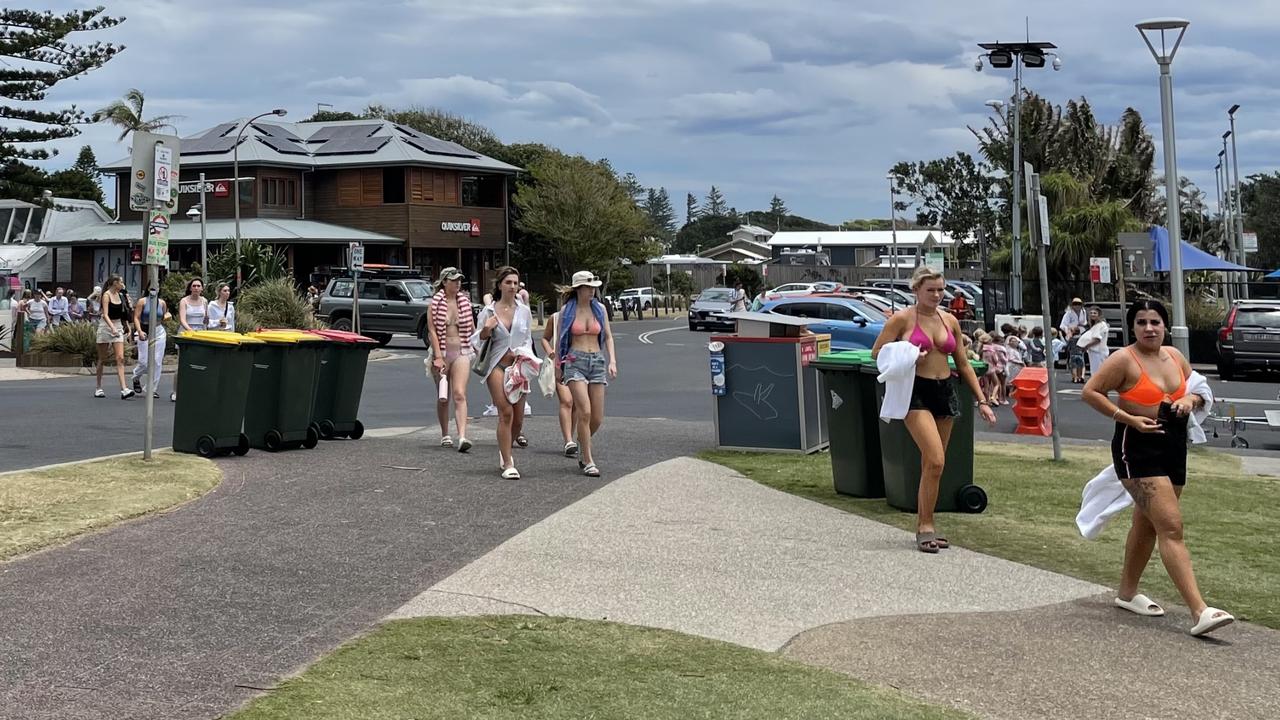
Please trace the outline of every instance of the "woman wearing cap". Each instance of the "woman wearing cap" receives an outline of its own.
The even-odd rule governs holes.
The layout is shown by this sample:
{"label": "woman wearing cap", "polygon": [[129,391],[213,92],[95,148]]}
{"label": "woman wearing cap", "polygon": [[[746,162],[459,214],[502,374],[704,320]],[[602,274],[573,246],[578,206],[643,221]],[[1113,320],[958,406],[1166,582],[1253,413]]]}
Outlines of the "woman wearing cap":
{"label": "woman wearing cap", "polygon": [[486,383],[498,412],[497,436],[503,479],[519,479],[520,475],[514,464],[512,452],[513,440],[521,435],[524,410],[524,396],[530,389],[528,370],[536,377],[536,369],[540,362],[533,353],[531,329],[532,321],[528,306],[518,301],[519,275],[515,268],[507,266],[497,269],[493,303],[483,308],[479,314],[475,346],[483,351],[481,366]]}
{"label": "woman wearing cap", "polygon": [[577,427],[579,451],[579,466],[585,476],[600,477],[600,472],[593,459],[591,438],[603,424],[605,391],[609,379],[617,377],[616,359],[613,337],[603,304],[595,298],[596,289],[602,284],[590,271],[579,271],[572,276],[571,287],[562,297],[557,343],[557,379],[569,388],[573,399],[574,417]]}
{"label": "woman wearing cap", "polygon": [[469,296],[462,289],[463,274],[456,268],[448,267],[442,271],[437,282],[437,291],[429,303],[429,336],[432,354],[432,373],[437,382],[445,382],[448,389],[447,394],[440,395],[437,404],[437,415],[441,429],[441,447],[454,448],[454,443],[449,433],[449,402],[452,398],[458,434],[457,450],[465,454],[473,445],[466,435],[468,412],[466,392],[469,366],[473,353],[468,341],[475,329],[475,321]]}

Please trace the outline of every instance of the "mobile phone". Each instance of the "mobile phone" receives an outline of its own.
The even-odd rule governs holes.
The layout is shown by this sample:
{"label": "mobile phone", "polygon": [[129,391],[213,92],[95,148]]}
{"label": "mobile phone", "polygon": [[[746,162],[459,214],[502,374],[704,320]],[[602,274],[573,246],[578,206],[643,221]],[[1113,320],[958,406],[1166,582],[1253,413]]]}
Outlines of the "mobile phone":
{"label": "mobile phone", "polygon": [[1172,403],[1163,400],[1158,407],[1157,421],[1161,424],[1166,425],[1174,422],[1177,418],[1173,411]]}

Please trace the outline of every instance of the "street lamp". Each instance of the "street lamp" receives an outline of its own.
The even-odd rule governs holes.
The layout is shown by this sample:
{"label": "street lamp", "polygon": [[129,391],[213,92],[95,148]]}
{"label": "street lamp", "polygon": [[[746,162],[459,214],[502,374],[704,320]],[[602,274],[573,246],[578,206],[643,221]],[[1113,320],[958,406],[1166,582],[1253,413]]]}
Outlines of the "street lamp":
{"label": "street lamp", "polygon": [[[1238,254],[1240,265],[1247,265],[1247,257],[1244,243],[1242,198],[1240,192],[1240,186],[1236,145],[1235,121],[1234,116],[1241,106],[1235,103],[1228,111],[1230,127],[1232,165],[1234,193],[1235,233],[1238,246]],[[1249,295],[1247,271],[1244,272],[1241,298],[1248,299]]]}
{"label": "street lamp", "polygon": [[[1172,337],[1175,347],[1185,356],[1189,356],[1189,332],[1186,323],[1184,281],[1182,267],[1179,188],[1176,161],[1176,142],[1174,126],[1171,65],[1189,24],[1188,20],[1175,18],[1160,18],[1140,22],[1135,25],[1159,66],[1159,76],[1162,118],[1161,123],[1165,172],[1166,205],[1172,303]],[[1178,32],[1171,46],[1167,43],[1166,33]],[[1158,31],[1160,49],[1157,50],[1151,39]]]}
{"label": "street lamp", "polygon": [[[891,172],[885,176],[889,183],[891,206],[892,250],[892,255],[891,260],[893,269],[894,285],[895,289],[901,289],[898,287],[899,275],[899,261],[897,237],[896,208],[896,192],[895,177]],[[896,304],[891,293],[891,310],[896,310]]]}
{"label": "street lamp", "polygon": [[[1021,201],[1020,185],[1021,169],[1020,130],[1022,67],[1041,68],[1045,66],[1047,56],[1053,56],[1052,67],[1056,72],[1062,68],[1061,58],[1052,51],[1057,46],[1048,42],[1033,42],[1007,43],[978,43],[987,52],[979,56],[974,65],[975,71],[982,72],[984,58],[994,68],[1003,69],[1012,67],[1014,71],[1011,205],[1012,253],[1012,264],[1010,276],[1010,292],[1014,304],[1011,309],[1016,315],[1022,312]],[[994,105],[989,101],[987,105],[1002,112],[1004,104]]]}
{"label": "street lamp", "polygon": [[207,254],[207,231],[205,205],[205,173],[201,172],[199,176],[199,191],[200,195],[199,202],[192,206],[186,213],[187,217],[194,222],[200,222],[201,228],[201,272],[202,280],[206,285],[208,281]]}
{"label": "street lamp", "polygon": [[255,116],[249,120],[240,128],[233,146],[233,182],[235,189],[234,213],[235,223],[234,233],[236,253],[236,292],[240,289],[242,279],[241,256],[240,210],[241,199],[239,190],[240,186],[240,180],[238,168],[238,146],[245,130],[256,120],[271,115],[282,117],[288,113],[284,108],[278,108]]}

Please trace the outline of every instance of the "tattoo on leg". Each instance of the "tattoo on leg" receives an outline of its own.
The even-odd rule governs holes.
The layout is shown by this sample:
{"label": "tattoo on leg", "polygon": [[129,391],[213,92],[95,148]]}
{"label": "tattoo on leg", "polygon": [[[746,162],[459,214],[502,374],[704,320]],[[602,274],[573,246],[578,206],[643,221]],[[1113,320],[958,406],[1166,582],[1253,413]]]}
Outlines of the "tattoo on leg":
{"label": "tattoo on leg", "polygon": [[1136,506],[1146,514],[1152,500],[1155,496],[1157,491],[1156,481],[1151,478],[1140,478],[1136,479],[1126,479],[1122,480],[1122,484],[1134,500]]}

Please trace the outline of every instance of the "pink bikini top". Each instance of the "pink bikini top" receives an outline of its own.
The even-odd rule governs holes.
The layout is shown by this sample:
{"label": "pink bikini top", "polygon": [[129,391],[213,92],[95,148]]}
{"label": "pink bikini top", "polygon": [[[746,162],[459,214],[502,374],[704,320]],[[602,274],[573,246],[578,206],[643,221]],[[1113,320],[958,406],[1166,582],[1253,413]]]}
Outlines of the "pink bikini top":
{"label": "pink bikini top", "polygon": [[[932,337],[923,330],[919,324],[917,315],[916,323],[912,333],[909,337],[908,341],[923,350],[928,351],[934,349],[934,343]],[[947,332],[946,340],[940,345],[936,349],[945,354],[950,354],[954,352],[957,345],[955,336],[948,327]]]}

